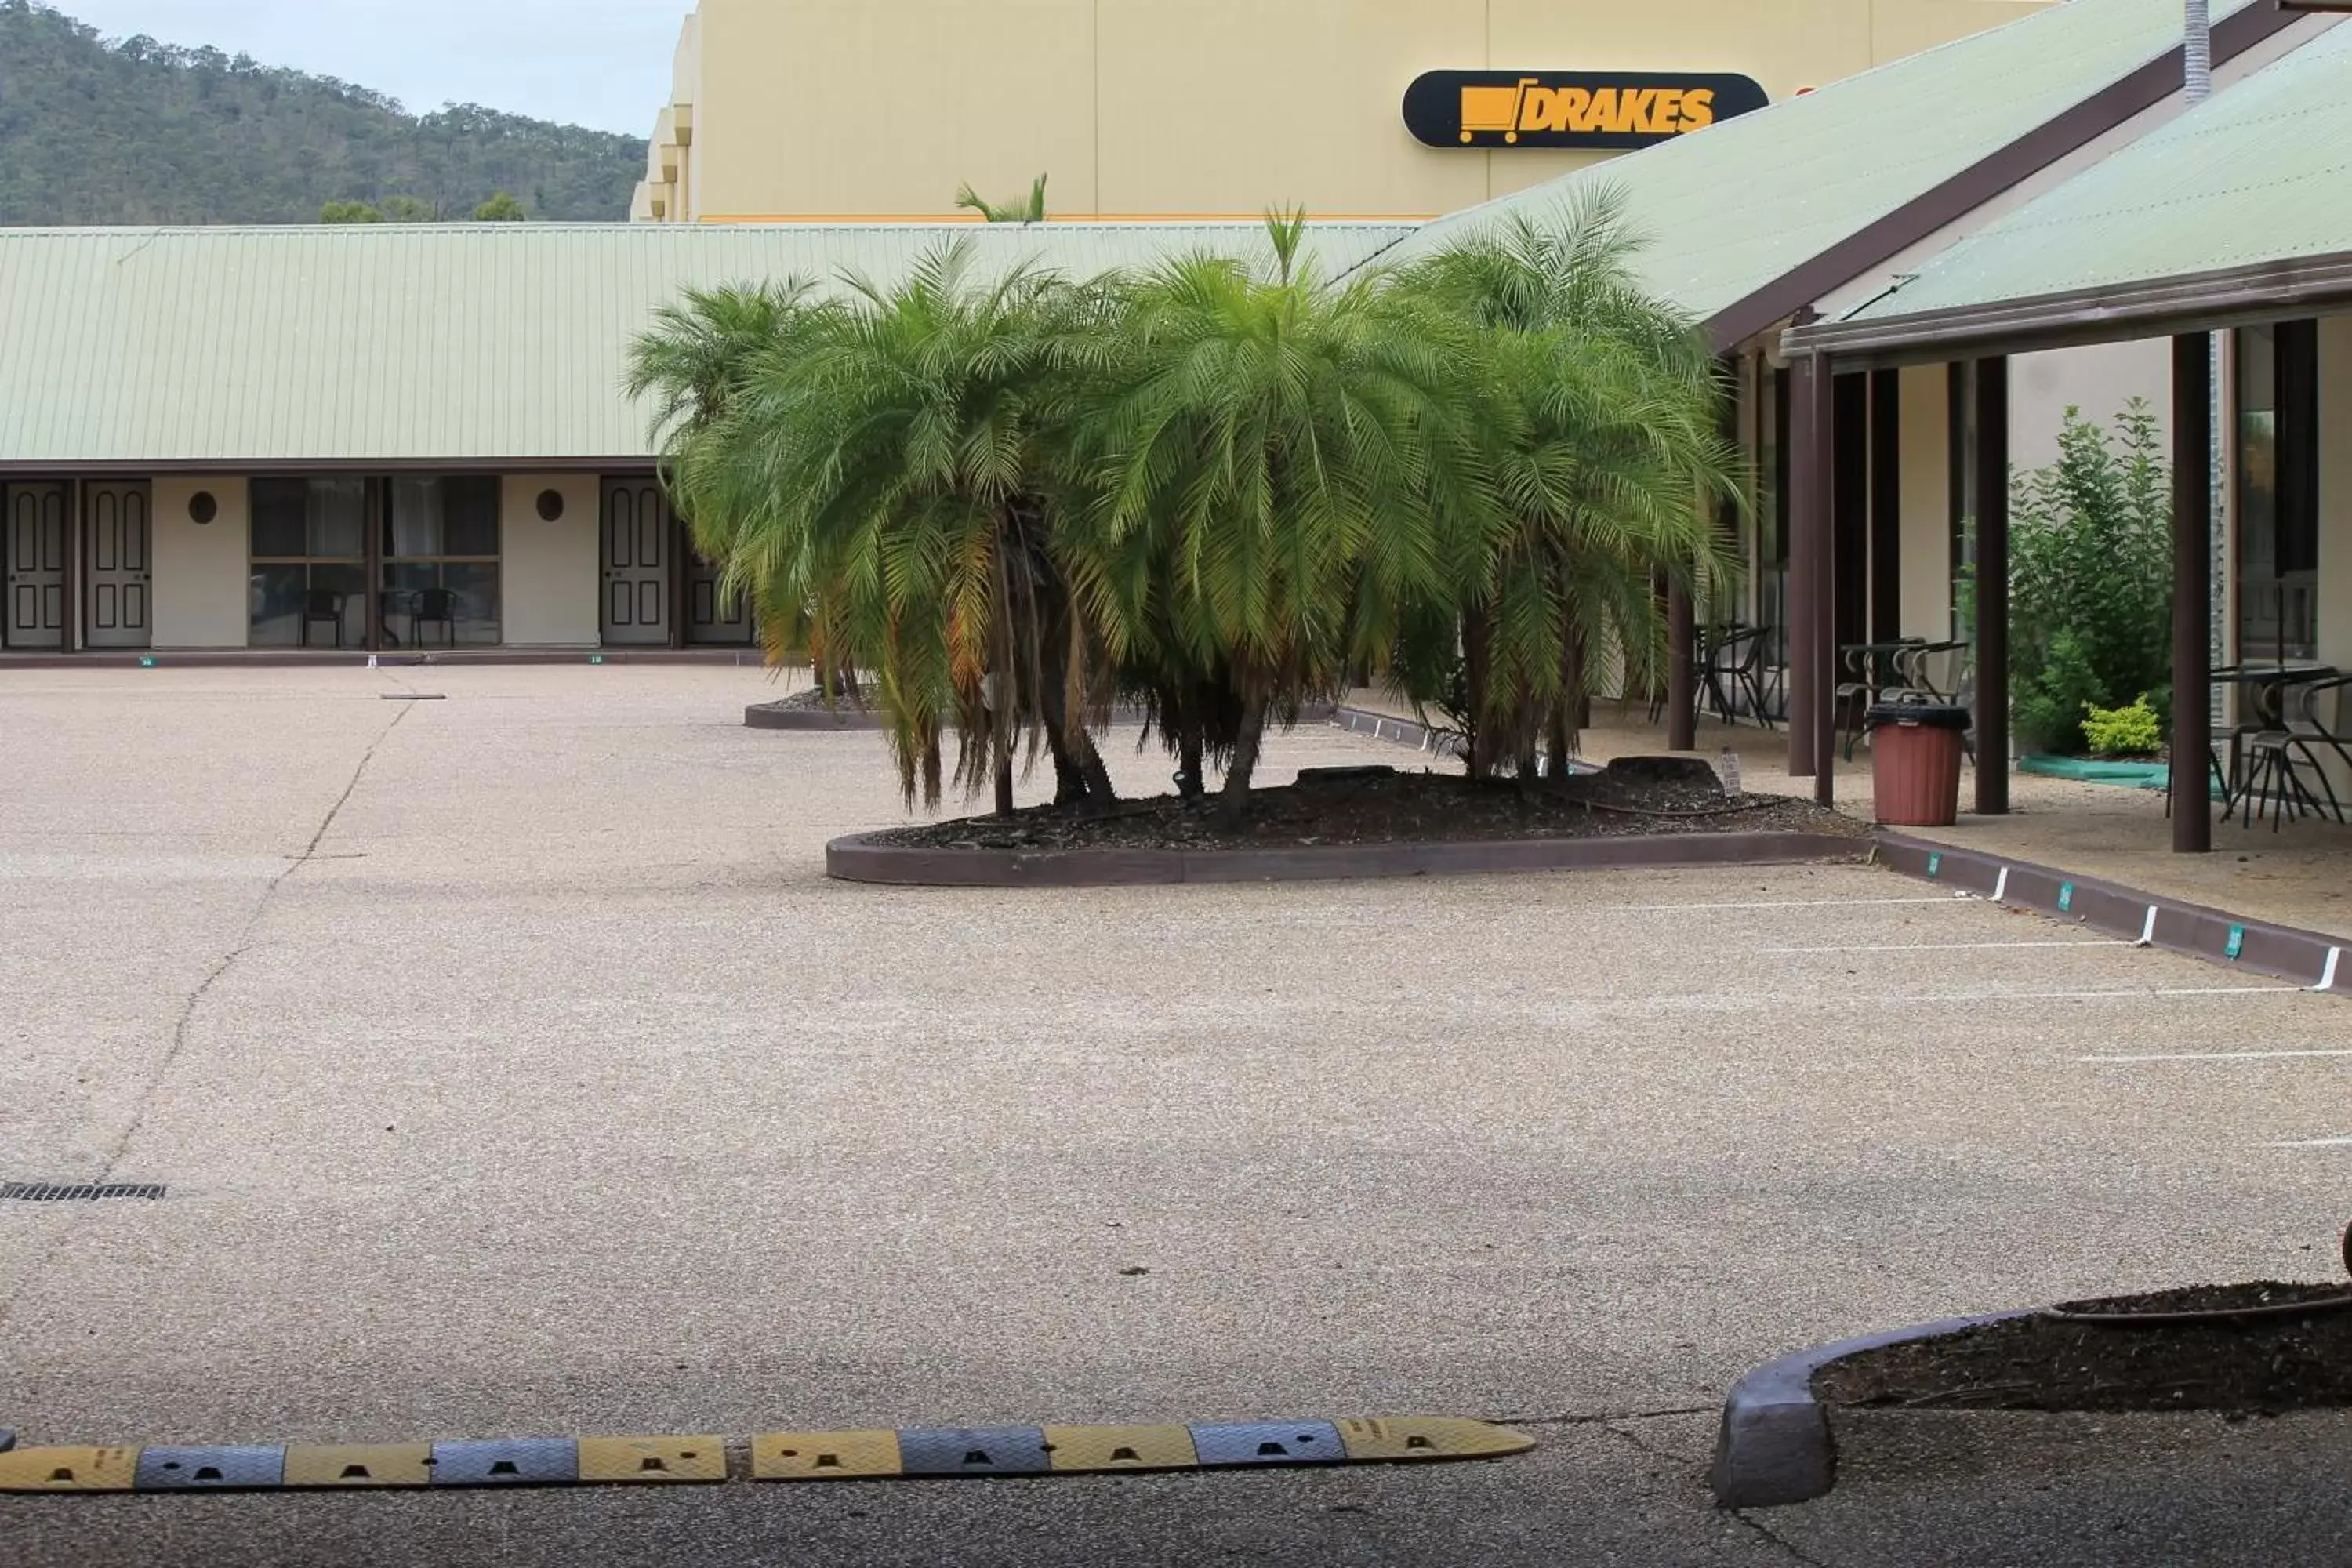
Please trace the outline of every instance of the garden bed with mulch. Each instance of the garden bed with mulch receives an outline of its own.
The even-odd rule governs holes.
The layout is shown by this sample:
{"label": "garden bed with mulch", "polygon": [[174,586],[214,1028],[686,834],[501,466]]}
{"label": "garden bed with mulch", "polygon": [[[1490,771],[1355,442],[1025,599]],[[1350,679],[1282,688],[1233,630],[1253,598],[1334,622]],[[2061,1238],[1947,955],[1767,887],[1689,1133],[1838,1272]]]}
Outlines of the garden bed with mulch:
{"label": "garden bed with mulch", "polygon": [[2263,1415],[2314,1408],[2352,1408],[2352,1289],[2338,1281],[2321,1284],[2258,1283],[2200,1287],[2084,1302],[1861,1352],[1822,1366],[1811,1378],[1814,1395],[1828,1405],[1873,1408],[2105,1412],[2219,1411],[2233,1415]]}
{"label": "garden bed with mulch", "polygon": [[1026,850],[1218,850],[1721,834],[1803,833],[1853,839],[1867,837],[1867,826],[1805,801],[1779,795],[1727,795],[1710,768],[1690,759],[1633,758],[1598,771],[1529,784],[1473,781],[1458,774],[1376,767],[1306,770],[1295,784],[1254,792],[1241,822],[1230,824],[1218,798],[1155,797],[1089,816],[1051,807],[889,830],[868,836],[866,843],[896,848]]}

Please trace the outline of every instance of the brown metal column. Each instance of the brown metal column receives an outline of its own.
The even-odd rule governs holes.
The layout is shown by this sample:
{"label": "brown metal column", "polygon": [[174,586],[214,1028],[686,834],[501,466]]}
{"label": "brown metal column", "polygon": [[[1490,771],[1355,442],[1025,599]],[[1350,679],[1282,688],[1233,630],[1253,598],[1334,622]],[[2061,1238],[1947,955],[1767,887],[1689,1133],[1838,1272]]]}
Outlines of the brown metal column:
{"label": "brown metal column", "polygon": [[1816,357],[1811,378],[1812,442],[1807,455],[1816,477],[1813,497],[1815,506],[1813,580],[1814,662],[1812,711],[1815,732],[1815,801],[1824,807],[1834,805],[1837,752],[1835,691],[1841,595],[1840,495],[1852,489],[1839,465],[1850,456],[1841,448],[1841,400],[1833,364],[1825,357]]}
{"label": "brown metal column", "polygon": [[2174,449],[2172,721],[2172,848],[2179,853],[2203,853],[2211,850],[2212,821],[2206,763],[2211,734],[2210,654],[2208,620],[2210,594],[2210,447],[2209,432],[2211,363],[2209,336],[2189,334],[2174,338],[2172,432]]}
{"label": "brown metal column", "polygon": [[1788,515],[1790,531],[1784,634],[1787,646],[1786,710],[1789,742],[1789,772],[1792,777],[1814,776],[1818,752],[1815,705],[1819,643],[1816,607],[1819,595],[1821,541],[1828,530],[1827,476],[1820,465],[1816,433],[1827,417],[1826,386],[1815,359],[1807,356],[1790,365]]}
{"label": "brown metal column", "polygon": [[2000,356],[1977,361],[1975,416],[1977,453],[1976,677],[1976,811],[1981,815],[2005,815],[2010,809],[2009,637],[2010,513],[2008,361]]}

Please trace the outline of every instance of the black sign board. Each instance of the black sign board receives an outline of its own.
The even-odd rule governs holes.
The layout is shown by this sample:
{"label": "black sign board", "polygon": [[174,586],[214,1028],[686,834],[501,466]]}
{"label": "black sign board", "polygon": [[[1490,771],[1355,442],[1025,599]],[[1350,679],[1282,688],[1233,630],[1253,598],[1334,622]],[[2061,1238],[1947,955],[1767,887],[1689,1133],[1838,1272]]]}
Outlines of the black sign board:
{"label": "black sign board", "polygon": [[1536,147],[1600,151],[1638,148],[1664,141],[1767,106],[1770,99],[1759,83],[1743,75],[1714,73],[1486,71],[1445,70],[1426,73],[1411,84],[1404,100],[1404,119],[1416,139],[1432,147]]}

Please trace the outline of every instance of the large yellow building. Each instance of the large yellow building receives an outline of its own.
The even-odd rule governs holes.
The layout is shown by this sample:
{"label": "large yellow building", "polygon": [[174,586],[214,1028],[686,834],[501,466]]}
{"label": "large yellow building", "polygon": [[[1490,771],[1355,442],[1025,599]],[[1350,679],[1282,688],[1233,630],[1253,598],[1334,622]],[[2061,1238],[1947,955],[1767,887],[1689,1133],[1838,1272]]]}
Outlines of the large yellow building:
{"label": "large yellow building", "polygon": [[1550,179],[1627,147],[1684,133],[1764,100],[1777,100],[2041,9],[2050,0],[701,0],[677,48],[671,103],[660,110],[634,217],[690,222],[950,216],[961,184],[1004,202],[1046,174],[1055,217],[1235,216],[1297,204],[1318,216],[1423,217],[1453,211]]}

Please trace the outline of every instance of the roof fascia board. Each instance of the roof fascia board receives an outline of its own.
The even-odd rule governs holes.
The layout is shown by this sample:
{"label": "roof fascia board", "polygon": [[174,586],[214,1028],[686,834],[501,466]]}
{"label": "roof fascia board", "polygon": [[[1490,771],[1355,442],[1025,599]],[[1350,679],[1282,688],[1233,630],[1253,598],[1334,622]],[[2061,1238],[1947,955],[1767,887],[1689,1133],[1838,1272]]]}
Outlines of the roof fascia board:
{"label": "roof fascia board", "polygon": [[2132,284],[2098,286],[2030,298],[1865,321],[1818,323],[1790,330],[1781,342],[1787,355],[1828,354],[1850,369],[1880,368],[2157,338],[2352,309],[2352,251],[2277,260]]}
{"label": "roof fascia board", "polygon": [[[1714,315],[1706,325],[1718,352],[1727,352],[1990,201],[2000,193],[2181,91],[2184,81],[2183,53],[2176,47]],[[2282,10],[2266,0],[2253,0],[2215,26],[2212,50],[2215,64],[2223,63],[2305,18],[2305,13]]]}

